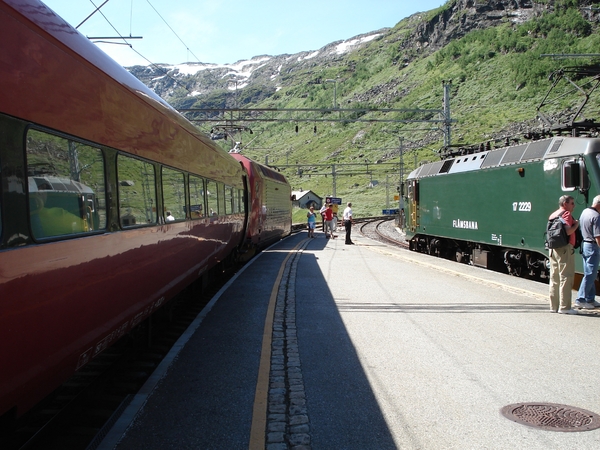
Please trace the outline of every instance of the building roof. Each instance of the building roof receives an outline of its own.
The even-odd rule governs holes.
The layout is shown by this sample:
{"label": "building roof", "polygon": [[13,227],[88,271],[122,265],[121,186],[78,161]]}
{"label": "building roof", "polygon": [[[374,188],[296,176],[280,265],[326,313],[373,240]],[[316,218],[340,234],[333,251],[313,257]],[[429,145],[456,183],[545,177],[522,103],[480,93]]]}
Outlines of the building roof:
{"label": "building roof", "polygon": [[299,190],[295,191],[292,191],[292,196],[296,195],[296,200],[299,200],[310,193],[311,193],[316,197],[322,200],[322,197],[319,196],[312,191],[310,190]]}

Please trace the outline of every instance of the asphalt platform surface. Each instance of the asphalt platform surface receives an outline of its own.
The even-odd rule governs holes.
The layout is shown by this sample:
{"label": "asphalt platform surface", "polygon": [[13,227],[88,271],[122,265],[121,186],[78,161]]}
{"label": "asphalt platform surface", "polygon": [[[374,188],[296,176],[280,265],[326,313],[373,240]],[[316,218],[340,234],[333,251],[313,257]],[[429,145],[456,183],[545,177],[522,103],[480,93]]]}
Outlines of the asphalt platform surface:
{"label": "asphalt platform surface", "polygon": [[[600,430],[564,432],[523,425],[505,417],[500,410],[507,405],[526,403],[556,404],[600,414],[600,351],[600,317],[595,312],[573,316],[550,313],[546,285],[390,247],[359,236],[354,230],[354,245],[345,245],[342,232],[337,239],[307,238],[306,232],[293,235],[263,252],[221,291],[110,430],[99,449],[245,449],[249,448],[338,450],[397,449],[600,449]],[[269,389],[266,402],[260,393],[265,374],[264,349],[270,349]],[[286,302],[282,310],[270,310],[279,279],[286,290],[279,289],[278,302]],[[274,316],[273,334],[267,326]]]}

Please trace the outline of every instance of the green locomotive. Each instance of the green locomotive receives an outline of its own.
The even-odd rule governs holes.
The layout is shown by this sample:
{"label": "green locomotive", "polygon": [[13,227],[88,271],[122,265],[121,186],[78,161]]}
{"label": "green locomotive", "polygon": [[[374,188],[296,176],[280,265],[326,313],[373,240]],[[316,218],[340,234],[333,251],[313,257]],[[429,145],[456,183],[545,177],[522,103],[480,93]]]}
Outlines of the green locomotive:
{"label": "green locomotive", "polygon": [[[577,219],[581,212],[600,191],[600,138],[555,137],[461,156],[419,166],[408,177],[406,203],[407,211],[406,236],[412,250],[492,269],[505,271],[512,275],[543,279],[549,278],[548,252],[545,248],[545,230],[548,216],[558,208],[558,198],[567,193],[575,198],[576,208],[573,214]],[[576,258],[576,273],[582,274],[581,258]]]}

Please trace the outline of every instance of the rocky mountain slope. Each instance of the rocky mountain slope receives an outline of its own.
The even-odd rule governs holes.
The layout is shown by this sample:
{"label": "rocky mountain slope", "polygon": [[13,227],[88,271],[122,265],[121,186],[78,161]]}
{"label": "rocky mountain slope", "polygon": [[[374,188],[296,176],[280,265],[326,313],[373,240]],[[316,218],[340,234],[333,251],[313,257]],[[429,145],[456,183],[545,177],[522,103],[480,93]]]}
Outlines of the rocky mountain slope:
{"label": "rocky mountain slope", "polygon": [[[163,98],[181,107],[188,107],[190,103],[202,98],[215,91],[225,90],[232,91],[256,88],[259,85],[261,93],[255,97],[246,99],[246,104],[259,101],[273,94],[285,84],[293,84],[294,80],[292,75],[295,71],[326,66],[341,60],[344,55],[364,46],[369,42],[382,36],[388,31],[384,29],[360,35],[348,40],[335,42],[315,51],[306,51],[290,55],[281,55],[275,56],[263,55],[229,64],[192,63],[175,65],[137,66],[129,68],[130,71]],[[223,107],[231,105],[219,105]]]}
{"label": "rocky mountain slope", "polygon": [[286,54],[274,56],[262,55],[230,64],[191,63],[175,65],[137,66],[129,68],[132,73],[165,99],[181,107],[189,107],[191,100],[183,101],[182,96],[197,100],[215,91],[224,89],[232,91],[259,86],[264,91],[256,97],[248,99],[247,104],[270,96],[284,85],[294,83],[294,72],[344,64],[352,54],[376,41],[381,45],[389,46],[398,43],[398,50],[402,57],[392,61],[392,64],[408,65],[412,60],[443,48],[450,42],[461,38],[473,30],[482,30],[507,22],[519,24],[552,9],[552,2],[537,3],[531,0],[495,0],[489,1],[459,0],[449,2],[439,10],[416,14],[402,21],[401,26],[402,34],[387,28],[363,34],[350,39],[333,42],[317,50],[309,50],[290,55]]}

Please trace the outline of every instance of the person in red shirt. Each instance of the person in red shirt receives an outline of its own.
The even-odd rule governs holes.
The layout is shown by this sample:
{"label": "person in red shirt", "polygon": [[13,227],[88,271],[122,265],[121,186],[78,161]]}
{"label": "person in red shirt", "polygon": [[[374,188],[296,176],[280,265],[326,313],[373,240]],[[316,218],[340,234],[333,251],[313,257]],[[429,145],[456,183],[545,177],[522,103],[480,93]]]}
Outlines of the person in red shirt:
{"label": "person in red shirt", "polygon": [[332,233],[334,232],[333,227],[333,212],[331,203],[329,203],[326,208],[324,218],[325,216],[325,228],[326,238],[330,237],[335,238],[336,236]]}
{"label": "person in red shirt", "polygon": [[572,290],[574,278],[574,256],[575,232],[579,225],[579,221],[573,218],[572,213],[575,207],[574,197],[568,195],[564,195],[559,198],[559,209],[552,213],[548,219],[553,219],[560,215],[565,225],[565,229],[569,238],[569,242],[566,246],[549,250],[550,268],[550,281],[549,285],[550,305],[550,311],[565,314],[578,314],[577,310],[572,309]]}

